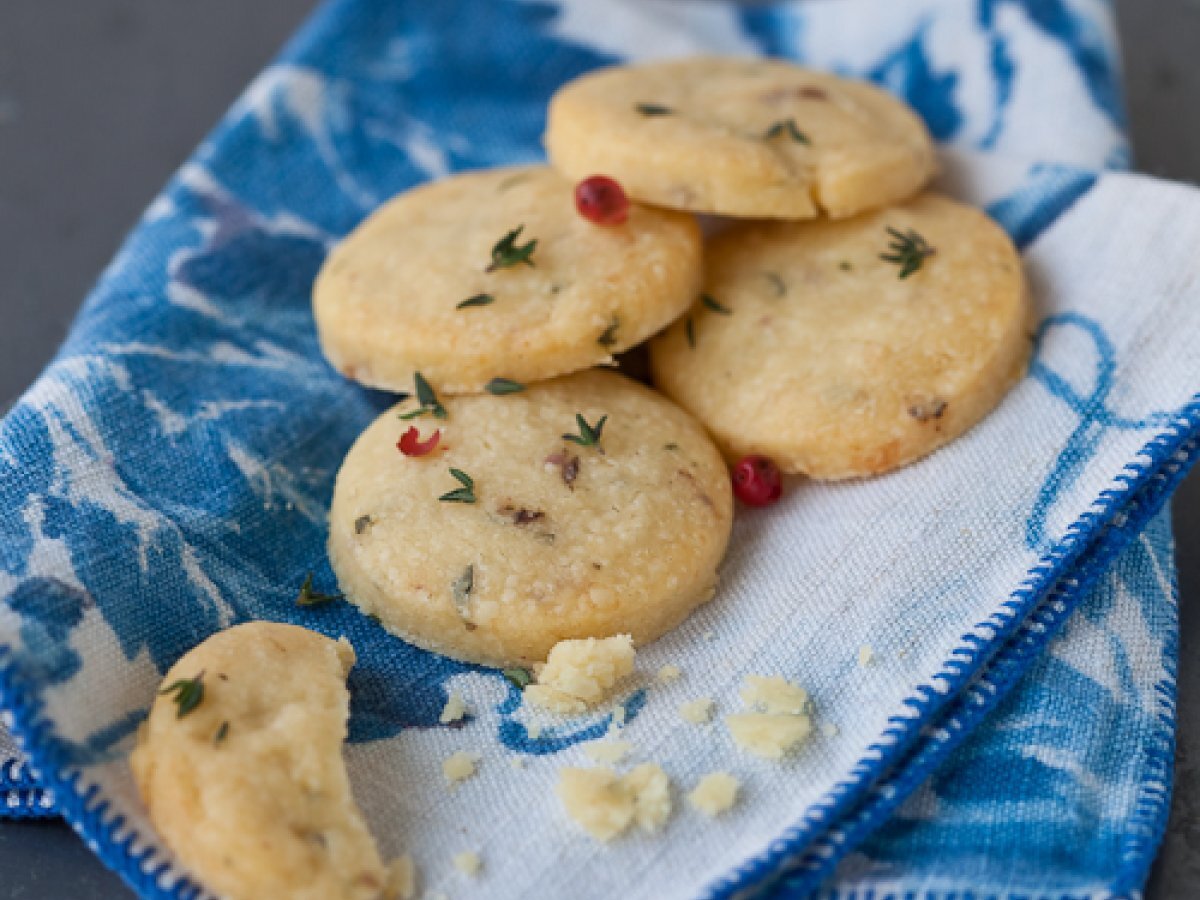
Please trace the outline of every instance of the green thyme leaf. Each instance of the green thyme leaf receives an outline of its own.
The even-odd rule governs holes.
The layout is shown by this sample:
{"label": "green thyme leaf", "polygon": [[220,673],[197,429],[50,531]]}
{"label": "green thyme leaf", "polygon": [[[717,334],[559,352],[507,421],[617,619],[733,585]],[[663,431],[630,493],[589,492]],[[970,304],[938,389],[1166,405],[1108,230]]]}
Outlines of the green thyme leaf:
{"label": "green thyme leaf", "polygon": [[317,606],[343,599],[344,594],[327,594],[316,591],[313,587],[313,572],[308,572],[303,582],[296,600],[296,605],[303,607]]}
{"label": "green thyme leaf", "polygon": [[468,619],[470,615],[470,596],[474,586],[474,570],[473,565],[468,565],[460,576],[451,585],[453,599],[456,609],[462,618]]}
{"label": "green thyme leaf", "polygon": [[635,105],[635,110],[643,116],[652,117],[671,115],[675,113],[672,108],[660,104],[647,102],[640,102]]}
{"label": "green thyme leaf", "polygon": [[617,343],[617,338],[616,334],[620,323],[619,317],[614,314],[611,318],[610,322],[606,329],[601,333],[597,339],[597,343],[604,347],[611,347]]}
{"label": "green thyme leaf", "polygon": [[885,254],[880,254],[879,259],[899,266],[899,279],[904,280],[921,268],[925,260],[936,253],[936,248],[931,247],[921,235],[911,228],[904,232],[889,226],[886,230],[891,237],[888,248],[892,252]]}
{"label": "green thyme leaf", "polygon": [[532,267],[534,263],[531,257],[538,242],[536,238],[523,245],[517,245],[516,241],[524,228],[523,224],[504,235],[493,247],[491,253],[491,263],[484,271],[491,272],[498,269],[512,267],[522,263]]}
{"label": "green thyme leaf", "polygon": [[601,439],[602,432],[607,419],[607,415],[601,416],[594,426],[590,425],[582,415],[577,413],[576,420],[579,430],[579,435],[562,434],[564,440],[576,443],[581,446],[598,446]]}
{"label": "green thyme leaf", "polygon": [[461,487],[441,495],[438,499],[443,502],[457,502],[473,504],[477,501],[474,492],[474,483],[471,477],[461,470],[451,467],[448,472],[460,483]]}
{"label": "green thyme leaf", "polygon": [[204,672],[202,671],[191,679],[180,679],[158,691],[160,695],[175,695],[171,697],[177,706],[176,718],[180,719],[189,714],[199,706],[204,696],[204,686],[202,682]]}
{"label": "green thyme leaf", "polygon": [[398,415],[401,420],[410,420],[430,413],[437,418],[443,419],[447,418],[447,412],[439,400],[433,388],[418,370],[414,375],[414,380],[416,395],[419,405],[417,409]]}
{"label": "green thyme leaf", "polygon": [[851,263],[846,260],[844,260],[839,263],[839,269],[846,272],[852,271],[853,267]]}
{"label": "green thyme leaf", "polygon": [[794,119],[790,118],[773,123],[767,130],[764,136],[766,140],[771,140],[783,135],[787,136],[797,143],[811,145],[810,139],[797,126]]}
{"label": "green thyme leaf", "polygon": [[493,303],[495,299],[493,295],[485,293],[480,293],[460,302],[456,305],[456,309],[461,309],[485,306]]}
{"label": "green thyme leaf", "polygon": [[497,377],[488,382],[486,389],[489,393],[499,396],[521,392],[525,390],[525,386],[518,382],[505,378]]}
{"label": "green thyme leaf", "polygon": [[690,348],[695,349],[696,345],[696,340],[693,319],[689,316],[686,321],[685,329],[687,341]]}
{"label": "green thyme leaf", "polygon": [[510,683],[519,690],[522,690],[529,685],[533,683],[534,679],[533,673],[529,669],[521,668],[508,668],[501,671],[503,677]]}
{"label": "green thyme leaf", "polygon": [[732,314],[732,310],[720,303],[710,295],[706,294],[701,294],[701,301],[706,308],[714,312],[727,316]]}
{"label": "green thyme leaf", "polygon": [[220,745],[226,738],[229,732],[230,724],[228,721],[223,721],[214,736],[214,745]]}

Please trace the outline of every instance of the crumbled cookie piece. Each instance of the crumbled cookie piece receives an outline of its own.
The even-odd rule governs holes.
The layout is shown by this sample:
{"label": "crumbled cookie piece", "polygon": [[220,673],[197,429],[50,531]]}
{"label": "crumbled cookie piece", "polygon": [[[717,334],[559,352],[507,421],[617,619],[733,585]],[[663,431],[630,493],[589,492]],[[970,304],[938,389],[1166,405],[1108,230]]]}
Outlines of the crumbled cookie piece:
{"label": "crumbled cookie piece", "polygon": [[688,795],[688,801],[693,808],[711,817],[715,817],[730,809],[735,803],[740,784],[735,777],[725,772],[718,771],[705,775]]}
{"label": "crumbled cookie piece", "polygon": [[635,654],[632,639],[629,635],[619,635],[602,639],[591,638],[561,641],[552,648],[546,662],[537,674],[537,683],[525,688],[524,697],[533,704],[562,714],[579,714],[607,699],[614,687],[632,672]]}

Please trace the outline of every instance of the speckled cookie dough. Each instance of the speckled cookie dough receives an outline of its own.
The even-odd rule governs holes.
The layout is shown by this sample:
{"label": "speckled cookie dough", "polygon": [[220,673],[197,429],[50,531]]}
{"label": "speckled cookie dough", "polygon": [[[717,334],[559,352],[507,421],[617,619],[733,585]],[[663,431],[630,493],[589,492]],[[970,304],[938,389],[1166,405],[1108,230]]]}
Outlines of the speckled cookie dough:
{"label": "speckled cookie dough", "polygon": [[651,345],[654,382],[702,421],[730,459],[754,452],[771,457],[785,471],[829,480],[880,474],[922,457],[968,430],[993,409],[1025,370],[1030,348],[1031,306],[1019,257],[1008,236],[981,212],[931,193],[905,204],[840,222],[742,224],[715,238],[708,250],[704,295],[691,312]]}
{"label": "speckled cookie dough", "polygon": [[616,178],[632,198],[661,206],[737,217],[803,219],[823,213],[837,219],[897,202],[921,190],[936,169],[932,138],[919,117],[901,101],[871,84],[810,70],[780,60],[700,57],[604,69],[581,76],[560,89],[551,100],[545,143],[553,165],[574,179],[598,172]]}
{"label": "speckled cookie dough", "polygon": [[546,166],[470,173],[427,184],[398,196],[376,211],[331,253],[314,285],[313,306],[322,349],[333,366],[350,378],[377,389],[407,390],[418,370],[441,392],[479,392],[495,378],[532,382],[610,362],[616,353],[640,343],[675,319],[695,299],[702,267],[699,228],[690,215],[631,204],[624,224],[599,226],[586,220],[575,209],[572,184]]}
{"label": "speckled cookie dough", "polygon": [[[613,372],[590,371],[534,385],[508,396],[476,395],[441,398],[445,417],[398,418],[415,408],[411,401],[381,415],[354,444],[337,477],[330,520],[329,554],[346,597],[394,633],[422,647],[463,660],[498,666],[525,666],[543,661],[559,640],[628,634],[639,647],[666,632],[712,595],[731,527],[732,503],[729,477],[721,456],[698,423],[660,395]],[[406,456],[396,448],[399,436],[415,422],[426,437],[440,430],[438,447],[424,456]]]}

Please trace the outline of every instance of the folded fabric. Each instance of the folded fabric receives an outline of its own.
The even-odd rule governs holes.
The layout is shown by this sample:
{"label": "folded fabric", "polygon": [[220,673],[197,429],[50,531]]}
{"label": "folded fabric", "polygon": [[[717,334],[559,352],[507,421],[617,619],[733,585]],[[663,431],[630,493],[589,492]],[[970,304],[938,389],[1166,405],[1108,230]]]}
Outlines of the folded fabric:
{"label": "folded fabric", "polygon": [[[456,895],[668,897],[814,889],[852,849],[833,892],[1048,891],[1076,896],[1140,883],[1166,813],[1174,623],[1166,526],[1142,531],[1192,460],[1200,417],[1200,309],[1194,301],[1200,198],[1193,190],[1096,170],[1126,160],[1109,9],[1101,0],[822,2],[741,9],[717,2],[336,2],[323,8],[157,199],[88,300],[61,354],[0,426],[0,682],[13,729],[63,813],[145,897],[194,896],[155,837],[134,790],[125,758],[163,670],[212,631],[249,617],[292,621],[354,643],[349,771],[385,854],[414,853],[428,889]],[[892,476],[854,484],[794,483],[777,508],[740,516],[716,600],[638,656],[644,673],[672,662],[685,676],[668,687],[645,682],[623,698],[625,740],[668,771],[679,795],[710,770],[734,771],[744,786],[737,808],[712,823],[681,806],[663,833],[599,847],[569,828],[552,794],[558,768],[586,760],[580,745],[609,731],[611,710],[565,722],[539,716],[498,673],[452,662],[405,645],[347,606],[301,609],[292,602],[306,571],[332,584],[322,545],[333,474],[353,438],[389,401],[346,382],[321,361],[307,304],[313,275],[331,244],[391,193],[449,171],[537,159],[546,99],[572,75],[617,59],[706,51],[787,54],[824,68],[872,77],[909,99],[948,145],[946,188],[987,207],[1022,245],[1041,318],[1031,372],[995,414],[957,443]],[[782,674],[807,686],[816,701],[817,735],[794,759],[774,764],[739,754],[721,723],[699,728],[677,717],[681,701],[711,696],[721,714],[738,711],[737,690],[745,674]],[[1118,844],[1128,865],[1111,873],[1046,854],[1015,875],[996,866],[1038,835],[1093,859]],[[479,775],[447,792],[439,764],[458,749],[481,754]],[[465,696],[472,714],[465,728],[439,727],[438,716],[451,689]],[[485,875],[468,883],[448,863],[463,848],[480,853]],[[957,746],[955,778],[915,791]],[[1016,760],[1031,760],[1028,780],[997,785]],[[1083,796],[1075,832],[1054,804]],[[1006,694],[993,729],[963,742]],[[1081,602],[1089,604],[1056,644],[1047,641]],[[1031,665],[1036,680],[1010,693]],[[895,824],[863,844],[898,809]]]}

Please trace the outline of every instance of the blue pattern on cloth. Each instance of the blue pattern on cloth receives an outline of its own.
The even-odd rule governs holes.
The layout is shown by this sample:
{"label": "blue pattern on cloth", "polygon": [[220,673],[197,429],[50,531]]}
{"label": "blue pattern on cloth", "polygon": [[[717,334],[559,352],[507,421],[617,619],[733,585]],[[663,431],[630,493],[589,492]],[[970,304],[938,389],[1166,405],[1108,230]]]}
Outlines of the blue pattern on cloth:
{"label": "blue pattern on cloth", "polygon": [[[355,647],[348,763],[385,852],[414,851],[432,888],[467,889],[444,871],[449,829],[498,818],[505,827],[473,834],[489,869],[476,891],[520,894],[534,875],[547,895],[764,896],[1123,896],[1139,890],[1166,818],[1172,746],[1176,621],[1169,525],[1161,507],[1195,453],[1197,316],[1183,300],[1200,201],[1182,190],[1100,172],[1127,160],[1110,10],[1104,0],[852,0],[757,6],[639,0],[340,1],[326,5],[248,91],[154,203],[89,298],[57,359],[0,425],[0,682],[13,727],[62,812],[144,897],[199,896],[150,833],[123,762],[161,672],[206,635],[245,618],[283,619],[349,638]],[[923,463],[866,485],[794,485],[781,507],[739,520],[718,600],[641,655],[647,665],[683,662],[682,686],[638,688],[622,700],[627,734],[683,787],[718,764],[743,777],[746,798],[731,818],[708,826],[681,810],[665,836],[598,851],[563,832],[551,800],[554,766],[580,761],[581,744],[611,731],[614,709],[565,722],[540,720],[497,673],[433,656],[388,635],[348,605],[298,611],[292,600],[306,570],[333,585],[322,544],[333,476],[347,447],[390,398],[349,385],[321,360],[307,303],[312,280],[330,246],[384,199],[407,186],[454,171],[539,159],[546,98],[565,79],[616,60],[701,51],[777,54],[877,81],[913,103],[947,147],[947,188],[985,206],[1023,248],[1043,313],[1029,376],[988,423]],[[711,732],[681,731],[672,713],[680,700],[705,692],[731,713],[742,673],[787,672],[811,688],[824,729],[804,755],[783,768],[747,761]],[[12,814],[45,811],[49,797],[13,754],[0,782]],[[486,755],[478,782],[444,798],[436,762],[464,745]],[[467,695],[473,714],[462,729],[438,726],[450,689]],[[1163,238],[1153,217],[1118,217],[1125,206],[1159,212],[1177,233]],[[505,755],[530,760],[523,781],[503,782]],[[1155,272],[1126,276],[1147,247],[1155,248]],[[855,666],[858,645],[873,645],[877,662]],[[1048,76],[1059,86],[1052,109],[1041,90]]]}

